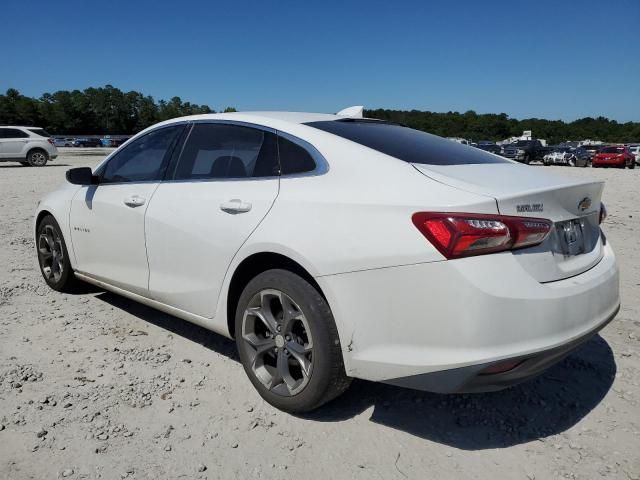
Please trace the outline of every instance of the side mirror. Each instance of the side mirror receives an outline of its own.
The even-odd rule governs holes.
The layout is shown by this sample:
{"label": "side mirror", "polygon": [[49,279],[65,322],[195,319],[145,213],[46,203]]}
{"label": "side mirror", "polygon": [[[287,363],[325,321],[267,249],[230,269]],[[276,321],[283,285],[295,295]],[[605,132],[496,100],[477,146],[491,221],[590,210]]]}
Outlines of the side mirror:
{"label": "side mirror", "polygon": [[72,168],[66,172],[66,178],[69,183],[77,185],[90,185],[98,183],[97,181],[97,177],[94,177],[91,168],[87,167],[80,167],[78,168]]}

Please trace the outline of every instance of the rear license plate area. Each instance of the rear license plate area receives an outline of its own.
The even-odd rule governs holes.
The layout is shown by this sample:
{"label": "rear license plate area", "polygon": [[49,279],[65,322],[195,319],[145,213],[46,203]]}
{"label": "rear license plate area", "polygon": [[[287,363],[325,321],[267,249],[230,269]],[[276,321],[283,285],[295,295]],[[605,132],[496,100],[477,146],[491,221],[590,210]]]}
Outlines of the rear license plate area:
{"label": "rear license plate area", "polygon": [[567,221],[556,223],[556,228],[560,239],[560,243],[562,251],[565,256],[573,256],[585,253],[586,249],[586,227],[584,219],[575,219]]}

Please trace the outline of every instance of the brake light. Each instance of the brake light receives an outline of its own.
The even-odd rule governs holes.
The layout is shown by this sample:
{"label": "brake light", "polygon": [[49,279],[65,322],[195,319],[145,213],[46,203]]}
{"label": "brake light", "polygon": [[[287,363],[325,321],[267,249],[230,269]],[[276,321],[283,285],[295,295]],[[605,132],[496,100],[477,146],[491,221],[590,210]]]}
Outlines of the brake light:
{"label": "brake light", "polygon": [[601,224],[606,220],[607,216],[607,211],[605,206],[604,203],[601,203],[600,206],[599,220],[599,224]]}
{"label": "brake light", "polygon": [[48,136],[47,140],[51,145],[55,145],[53,138],[49,137]]}
{"label": "brake light", "polygon": [[431,212],[417,212],[412,217],[413,223],[424,236],[448,259],[479,255],[527,247],[542,243],[550,233],[553,223],[546,219],[482,214]]}

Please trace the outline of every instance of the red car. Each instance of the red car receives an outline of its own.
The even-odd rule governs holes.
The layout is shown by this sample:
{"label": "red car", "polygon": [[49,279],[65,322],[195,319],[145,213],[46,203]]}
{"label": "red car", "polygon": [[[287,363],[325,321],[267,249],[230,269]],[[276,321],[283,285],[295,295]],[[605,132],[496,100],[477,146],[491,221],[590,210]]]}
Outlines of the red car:
{"label": "red car", "polygon": [[613,166],[623,168],[626,166],[629,168],[635,168],[635,157],[631,152],[628,146],[620,145],[615,146],[611,146],[600,149],[594,156],[592,160],[592,166],[597,167],[604,166],[602,167]]}

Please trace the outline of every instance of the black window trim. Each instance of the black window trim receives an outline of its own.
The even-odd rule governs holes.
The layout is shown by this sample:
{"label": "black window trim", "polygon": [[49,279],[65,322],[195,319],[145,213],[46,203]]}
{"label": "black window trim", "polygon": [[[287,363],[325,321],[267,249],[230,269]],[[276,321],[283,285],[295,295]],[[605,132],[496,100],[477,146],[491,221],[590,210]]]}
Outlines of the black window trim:
{"label": "black window trim", "polygon": [[105,160],[94,172],[94,176],[100,177],[97,186],[125,185],[132,185],[154,183],[158,183],[162,182],[168,167],[173,157],[175,148],[183,136],[181,131],[170,147],[170,152],[164,153],[169,155],[168,160],[162,168],[163,169],[158,178],[153,180],[143,180],[132,182],[106,182],[102,183],[102,179],[107,166],[119,153],[123,151],[126,146],[150,134],[162,129],[180,126],[185,127],[191,122],[186,121],[182,121],[164,125],[148,130],[144,134],[133,137],[118,148],[110,155]]}
{"label": "black window trim", "polygon": [[214,124],[238,126],[262,130],[284,138],[296,144],[306,150],[315,162],[315,168],[311,171],[292,174],[282,174],[278,152],[278,168],[280,173],[278,175],[258,177],[240,177],[218,178],[177,179],[173,178],[175,171],[180,160],[185,146],[189,139],[191,132],[191,128],[181,146],[180,153],[174,163],[169,162],[173,170],[169,175],[167,169],[167,174],[161,182],[166,183],[221,182],[239,181],[243,182],[252,181],[261,181],[285,178],[291,178],[322,175],[329,171],[329,164],[319,151],[308,142],[288,133],[280,131],[268,126],[241,121],[219,119],[196,119],[189,122],[191,125],[200,124]]}

